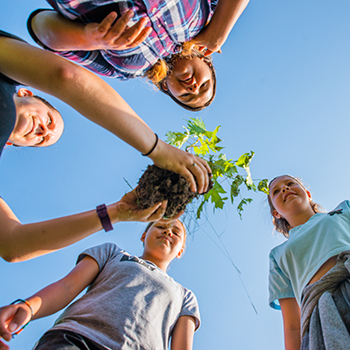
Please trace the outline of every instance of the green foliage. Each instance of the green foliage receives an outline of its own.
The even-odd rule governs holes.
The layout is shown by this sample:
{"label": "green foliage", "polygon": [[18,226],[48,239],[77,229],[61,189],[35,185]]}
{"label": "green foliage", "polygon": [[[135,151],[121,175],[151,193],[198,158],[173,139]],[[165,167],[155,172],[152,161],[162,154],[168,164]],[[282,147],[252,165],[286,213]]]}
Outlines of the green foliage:
{"label": "green foliage", "polygon": [[[217,126],[214,131],[208,131],[202,119],[196,118],[191,118],[187,121],[187,125],[184,129],[184,132],[167,132],[167,141],[168,143],[179,148],[185,146],[186,151],[192,152],[207,161],[212,171],[213,188],[201,198],[202,200],[197,210],[197,219],[200,218],[201,213],[205,204],[209,201],[214,204],[213,210],[218,208],[223,209],[225,202],[230,198],[232,204],[238,195],[241,200],[237,207],[238,214],[242,219],[243,206],[251,202],[252,198],[241,198],[241,191],[243,185],[248,191],[251,190],[255,192],[259,191],[268,194],[268,184],[267,179],[262,180],[256,185],[252,178],[250,170],[250,164],[254,155],[253,150],[249,153],[245,153],[236,160],[228,159],[225,154],[221,152],[225,147],[218,146],[222,140],[216,136],[221,126]],[[229,186],[229,198],[228,192],[224,189],[223,185]],[[238,167],[244,170],[243,175],[239,173]]]}

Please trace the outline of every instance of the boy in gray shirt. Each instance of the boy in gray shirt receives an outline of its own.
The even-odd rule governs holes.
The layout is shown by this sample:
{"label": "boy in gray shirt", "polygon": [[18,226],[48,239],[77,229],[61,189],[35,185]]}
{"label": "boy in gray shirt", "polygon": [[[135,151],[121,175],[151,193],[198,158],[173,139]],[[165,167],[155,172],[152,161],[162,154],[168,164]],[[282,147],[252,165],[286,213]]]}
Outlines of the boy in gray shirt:
{"label": "boy in gray shirt", "polygon": [[[49,349],[61,350],[90,349],[122,349],[167,350],[171,338],[171,350],[192,350],[193,335],[200,323],[200,319],[197,301],[194,294],[173,280],[165,271],[173,258],[182,256],[186,238],[185,228],[180,220],[169,223],[157,222],[147,228],[141,239],[144,243],[144,251],[141,257],[132,256],[112,243],[108,243],[88,249],[78,257],[77,266],[63,279],[45,288],[26,300],[0,309],[0,320],[8,320],[13,317],[7,326],[1,325],[0,335],[5,338],[31,319],[31,311],[34,318],[40,318],[56,312],[68,304],[84,289],[89,286],[87,293],[68,307],[58,319],[55,324],[40,340],[35,348],[36,350]],[[17,324],[15,329],[10,325]]]}

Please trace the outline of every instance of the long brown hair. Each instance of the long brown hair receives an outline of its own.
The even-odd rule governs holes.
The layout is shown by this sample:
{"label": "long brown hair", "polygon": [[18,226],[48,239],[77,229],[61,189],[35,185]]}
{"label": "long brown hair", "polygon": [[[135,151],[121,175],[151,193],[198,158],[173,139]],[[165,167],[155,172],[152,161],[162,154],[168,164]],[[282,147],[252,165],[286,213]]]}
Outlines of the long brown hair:
{"label": "long brown hair", "polygon": [[[270,207],[270,212],[272,216],[272,221],[275,228],[278,232],[281,232],[287,239],[289,236],[289,232],[291,228],[291,226],[285,218],[277,218],[273,216],[273,212],[276,210],[273,205],[271,200],[270,195],[267,196],[268,199],[268,203]],[[269,188],[273,181],[280,177],[285,176],[287,176],[294,180],[306,191],[308,190],[300,178],[294,177],[290,175],[281,175],[272,179],[269,183]],[[310,205],[314,212],[316,213],[320,212],[324,212],[324,210],[322,206],[312,200],[310,200]]]}

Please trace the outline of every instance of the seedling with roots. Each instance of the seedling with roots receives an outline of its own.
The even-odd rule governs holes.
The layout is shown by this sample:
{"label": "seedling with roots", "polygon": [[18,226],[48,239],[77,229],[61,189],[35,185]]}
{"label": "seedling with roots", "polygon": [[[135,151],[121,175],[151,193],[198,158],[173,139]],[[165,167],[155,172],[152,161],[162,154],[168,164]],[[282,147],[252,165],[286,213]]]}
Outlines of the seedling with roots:
{"label": "seedling with roots", "polygon": [[[224,148],[220,146],[221,140],[216,136],[221,126],[217,126],[214,131],[208,131],[202,119],[198,118],[191,118],[187,121],[187,125],[184,129],[184,132],[167,132],[167,142],[171,145],[181,148],[185,148],[186,151],[191,152],[196,155],[207,161],[212,171],[213,177],[212,176],[213,185],[212,189],[201,198],[201,202],[197,210],[197,219],[199,219],[203,210],[204,205],[210,201],[214,206],[213,211],[218,208],[223,209],[225,203],[230,198],[232,204],[236,198],[240,196],[240,201],[237,207],[238,214],[242,219],[243,206],[251,202],[252,198],[242,198],[241,193],[242,185],[249,191],[259,191],[268,194],[268,180],[264,179],[259,181],[253,181],[250,170],[250,164],[255,152],[245,153],[236,160],[228,159],[225,154],[221,152]],[[244,174],[239,173],[239,169],[244,169]],[[228,192],[224,189],[229,187]],[[229,191],[229,197],[227,196]]]}

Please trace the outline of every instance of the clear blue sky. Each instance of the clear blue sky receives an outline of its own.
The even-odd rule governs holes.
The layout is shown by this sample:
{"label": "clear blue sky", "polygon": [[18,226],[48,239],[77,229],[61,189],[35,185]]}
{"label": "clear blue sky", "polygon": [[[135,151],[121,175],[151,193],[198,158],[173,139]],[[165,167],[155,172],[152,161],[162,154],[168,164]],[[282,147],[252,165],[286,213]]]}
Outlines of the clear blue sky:
{"label": "clear blue sky", "polygon": [[[349,48],[350,26],[350,3],[346,0],[325,1],[299,0],[290,1],[270,0],[252,1],[232,32],[220,55],[214,56],[218,82],[217,96],[211,107],[195,115],[202,117],[210,130],[221,124],[220,136],[225,144],[228,158],[237,158],[243,153],[252,150],[256,152],[252,165],[253,178],[259,179],[288,173],[300,176],[309,184],[315,200],[330,210],[349,196],[349,167],[348,156],[349,134],[350,52]],[[254,202],[246,208],[242,222],[232,206],[214,214],[208,208],[207,217],[221,237],[222,242],[241,272],[241,277],[259,315],[256,315],[234,268],[214,242],[219,242],[213,230],[203,221],[199,223],[203,226],[189,238],[185,256],[171,265],[169,274],[197,295],[202,313],[202,326],[195,336],[194,349],[279,350],[283,345],[281,314],[269,308],[267,302],[268,255],[271,248],[284,241],[278,234],[273,232],[264,195],[253,193]],[[39,221],[95,208],[98,204],[115,202],[129,189],[123,179],[134,185],[149,161],[108,132],[86,120],[64,104],[51,97],[49,99],[63,114],[67,126],[62,139],[55,145],[46,149],[9,148],[4,151],[0,164],[0,193],[23,223]],[[141,254],[142,245],[139,239],[144,225],[128,223],[115,225],[115,230],[109,233],[100,232],[81,242],[55,253],[26,262],[11,265],[0,260],[0,304],[4,305],[18,298],[28,297],[39,289],[64,276],[74,265],[77,255],[86,248],[109,240],[135,254]],[[123,82],[107,80],[163,139],[167,130],[181,130],[185,118],[194,115],[175,105],[170,99],[155,91],[142,80]],[[25,21],[31,11],[40,7],[49,7],[44,0],[14,0],[1,2],[1,29],[17,34],[32,43],[26,31]],[[12,350],[28,350],[53,323],[57,315],[32,323],[12,343]]]}

